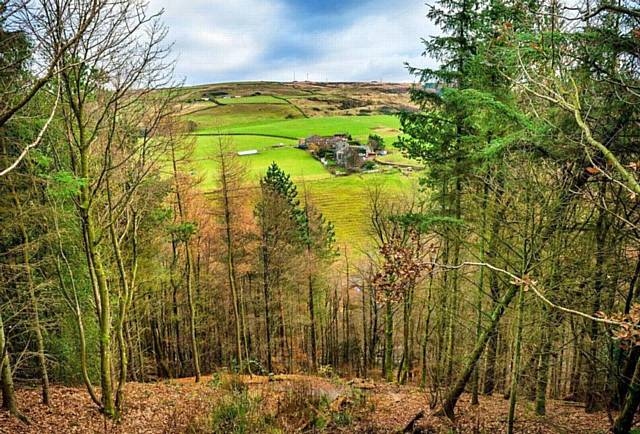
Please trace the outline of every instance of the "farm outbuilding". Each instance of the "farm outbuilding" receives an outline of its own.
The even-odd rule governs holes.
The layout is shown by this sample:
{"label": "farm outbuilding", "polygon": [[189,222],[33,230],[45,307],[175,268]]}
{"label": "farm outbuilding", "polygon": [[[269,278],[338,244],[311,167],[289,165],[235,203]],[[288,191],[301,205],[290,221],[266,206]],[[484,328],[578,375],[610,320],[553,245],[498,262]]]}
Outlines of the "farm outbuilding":
{"label": "farm outbuilding", "polygon": [[247,156],[254,155],[258,154],[258,150],[248,150],[244,151],[240,151],[236,154],[239,156]]}

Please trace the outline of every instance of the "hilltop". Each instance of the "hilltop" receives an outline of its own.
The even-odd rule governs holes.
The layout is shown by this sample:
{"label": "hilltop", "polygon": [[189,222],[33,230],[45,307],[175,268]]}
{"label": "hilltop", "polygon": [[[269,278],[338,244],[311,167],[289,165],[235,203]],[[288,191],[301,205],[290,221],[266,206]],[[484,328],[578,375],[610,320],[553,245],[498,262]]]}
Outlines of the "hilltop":
{"label": "hilltop", "polygon": [[182,100],[188,102],[196,102],[205,98],[222,105],[232,103],[239,98],[254,98],[243,102],[285,104],[295,106],[303,117],[350,116],[372,114],[394,114],[401,110],[410,110],[414,108],[409,98],[410,84],[404,83],[356,82],[291,82],[287,83],[271,82],[239,82],[203,85],[185,88]]}

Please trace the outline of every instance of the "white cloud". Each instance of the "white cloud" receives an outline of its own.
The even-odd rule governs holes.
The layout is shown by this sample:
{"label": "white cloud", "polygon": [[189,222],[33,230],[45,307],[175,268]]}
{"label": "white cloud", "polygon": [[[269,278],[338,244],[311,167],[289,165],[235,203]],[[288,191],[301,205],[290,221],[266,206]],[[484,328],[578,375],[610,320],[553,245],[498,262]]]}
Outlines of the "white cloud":
{"label": "white cloud", "polygon": [[151,9],[165,8],[163,20],[169,27],[168,40],[175,42],[175,51],[178,58],[177,73],[186,76],[187,81],[215,81],[216,77],[252,67],[269,47],[270,41],[269,34],[258,31],[265,26],[277,27],[282,17],[282,6],[276,1],[267,2],[260,0],[195,0],[180,2],[173,0],[151,0]]}
{"label": "white cloud", "polygon": [[[370,4],[365,3],[354,13],[351,23],[342,28],[307,28],[303,24],[308,17],[295,17],[283,0],[195,0],[179,2],[172,0],[151,0],[151,8],[166,8],[164,19],[170,28],[169,39],[176,42],[176,53],[178,57],[177,73],[186,77],[188,83],[201,83],[237,80],[292,80],[294,71],[298,79],[305,79],[308,72],[310,79],[321,81],[328,79],[332,81],[365,80],[412,81],[404,66],[404,61],[420,67],[427,62],[420,55],[422,48],[420,38],[434,34],[435,30],[425,17],[426,9],[422,0],[407,0],[388,8],[386,3]],[[278,52],[278,46],[286,45],[289,41],[294,48],[293,53]]]}
{"label": "white cloud", "polygon": [[[426,8],[422,2],[412,2],[401,9],[389,13],[379,10],[369,14],[362,14],[345,29],[328,30],[315,34],[306,34],[301,36],[304,44],[319,55],[314,59],[294,66],[301,77],[306,77],[307,72],[312,80],[324,80],[328,77],[330,81],[360,80],[413,81],[404,66],[405,61],[414,66],[425,66],[430,62],[421,55],[423,49],[419,39],[438,33],[426,18]],[[285,66],[282,70],[276,72],[278,79],[288,79],[291,75],[291,66]]]}

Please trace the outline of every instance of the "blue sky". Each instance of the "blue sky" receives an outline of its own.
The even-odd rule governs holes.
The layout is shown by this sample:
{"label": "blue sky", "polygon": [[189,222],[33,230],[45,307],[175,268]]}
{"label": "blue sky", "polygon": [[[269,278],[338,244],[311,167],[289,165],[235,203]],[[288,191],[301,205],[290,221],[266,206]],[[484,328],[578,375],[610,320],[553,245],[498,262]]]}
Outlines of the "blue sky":
{"label": "blue sky", "polygon": [[174,42],[177,59],[176,74],[190,84],[252,80],[291,81],[294,77],[299,80],[308,79],[318,81],[414,81],[404,68],[404,61],[420,67],[432,63],[422,56],[421,38],[435,34],[436,30],[426,18],[426,7],[423,0],[360,0],[180,0],[150,0],[151,10],[165,9],[164,21],[169,27],[169,39]]}

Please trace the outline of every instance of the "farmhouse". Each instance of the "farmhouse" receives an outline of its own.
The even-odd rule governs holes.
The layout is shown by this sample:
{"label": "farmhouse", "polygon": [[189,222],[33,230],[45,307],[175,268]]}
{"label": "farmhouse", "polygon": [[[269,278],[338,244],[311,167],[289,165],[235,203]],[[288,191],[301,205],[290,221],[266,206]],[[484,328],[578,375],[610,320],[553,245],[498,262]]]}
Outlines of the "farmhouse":
{"label": "farmhouse", "polygon": [[341,147],[338,151],[337,147],[335,155],[337,164],[346,168],[351,169],[359,168],[361,166],[371,157],[375,157],[376,154],[367,146],[361,145],[348,145],[345,147]]}
{"label": "farmhouse", "polygon": [[333,159],[337,165],[350,169],[355,169],[360,167],[368,159],[376,155],[368,145],[362,145],[351,140],[349,134],[335,134],[332,136],[325,136],[313,135],[305,139],[300,139],[298,148],[308,150],[323,162],[328,158]]}
{"label": "farmhouse", "polygon": [[325,137],[317,135],[313,135],[305,139],[300,140],[298,147],[302,149],[307,149],[322,156],[326,153],[334,153],[338,147],[349,145],[349,134],[336,134],[332,136]]}

